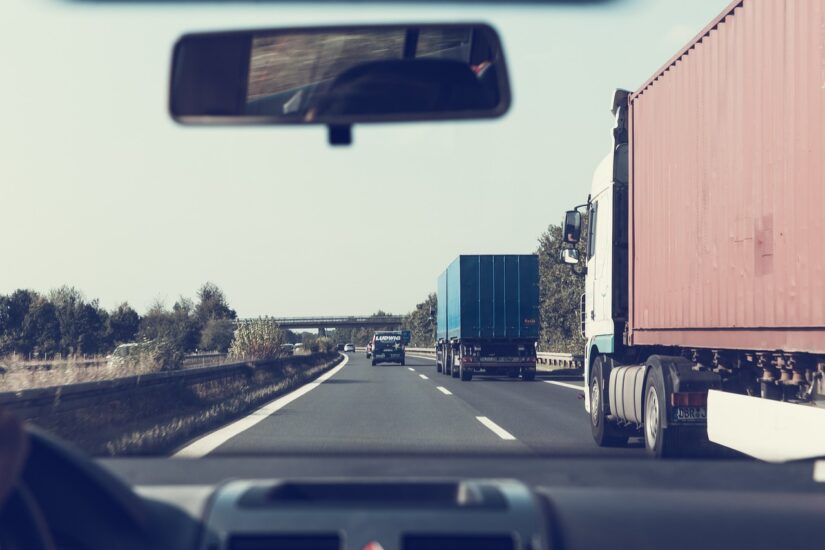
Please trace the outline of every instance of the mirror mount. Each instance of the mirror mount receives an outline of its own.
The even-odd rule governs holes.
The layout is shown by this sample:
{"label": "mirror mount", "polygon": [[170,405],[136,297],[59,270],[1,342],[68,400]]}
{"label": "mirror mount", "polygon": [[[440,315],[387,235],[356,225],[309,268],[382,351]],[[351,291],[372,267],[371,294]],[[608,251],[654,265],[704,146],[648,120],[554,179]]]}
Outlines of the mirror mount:
{"label": "mirror mount", "polygon": [[328,125],[328,141],[331,146],[348,146],[352,144],[352,125]]}

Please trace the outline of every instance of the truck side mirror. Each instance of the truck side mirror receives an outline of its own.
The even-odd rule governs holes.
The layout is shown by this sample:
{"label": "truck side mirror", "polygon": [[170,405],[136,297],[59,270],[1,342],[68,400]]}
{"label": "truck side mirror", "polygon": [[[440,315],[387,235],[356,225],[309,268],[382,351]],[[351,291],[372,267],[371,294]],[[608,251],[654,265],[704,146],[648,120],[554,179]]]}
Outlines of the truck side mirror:
{"label": "truck side mirror", "polygon": [[574,265],[578,264],[579,260],[579,251],[574,248],[565,248],[560,251],[560,259],[562,263],[570,265]]}
{"label": "truck side mirror", "polygon": [[565,243],[575,244],[579,242],[581,234],[581,213],[576,210],[571,210],[566,212],[563,227],[563,234],[562,238]]}

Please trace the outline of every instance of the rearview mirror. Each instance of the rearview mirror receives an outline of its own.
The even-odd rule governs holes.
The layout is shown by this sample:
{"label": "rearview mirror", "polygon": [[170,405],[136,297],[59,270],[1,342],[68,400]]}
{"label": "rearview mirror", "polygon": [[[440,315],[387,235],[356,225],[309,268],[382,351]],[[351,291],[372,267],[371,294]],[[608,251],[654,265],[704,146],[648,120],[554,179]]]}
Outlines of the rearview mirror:
{"label": "rearview mirror", "polygon": [[355,26],[257,30],[234,32],[187,34],[174,46],[170,92],[170,114],[176,121],[186,124],[323,124],[329,125],[331,141],[348,144],[349,128],[356,123],[391,122],[490,118],[502,116],[510,106],[510,93],[505,62],[498,35],[490,26],[482,24],[429,24],[425,25]]}
{"label": "rearview mirror", "polygon": [[578,264],[579,260],[579,253],[577,249],[573,248],[563,248],[560,253],[560,260],[564,263],[570,265],[574,265]]}
{"label": "rearview mirror", "polygon": [[566,211],[563,227],[562,241],[566,243],[575,244],[579,242],[581,234],[581,213],[576,210]]}

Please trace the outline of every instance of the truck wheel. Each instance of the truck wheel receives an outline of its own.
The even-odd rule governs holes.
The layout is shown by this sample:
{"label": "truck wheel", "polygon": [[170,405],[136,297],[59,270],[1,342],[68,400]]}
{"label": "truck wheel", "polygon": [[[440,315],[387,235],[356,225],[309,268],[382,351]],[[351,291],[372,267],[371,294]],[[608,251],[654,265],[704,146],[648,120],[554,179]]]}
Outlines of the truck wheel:
{"label": "truck wheel", "polygon": [[437,373],[442,373],[443,368],[441,363],[437,361],[436,368]]}
{"label": "truck wheel", "polygon": [[623,446],[627,444],[628,437],[622,433],[619,427],[607,421],[607,413],[609,405],[606,401],[605,394],[606,385],[603,374],[604,366],[604,358],[600,355],[595,358],[591,371],[590,392],[590,415],[592,436],[599,447],[612,447]]}
{"label": "truck wheel", "polygon": [[373,358],[372,363],[371,361],[372,366],[376,366],[377,364],[375,360]]}
{"label": "truck wheel", "polygon": [[646,450],[649,455],[658,458],[674,456],[678,454],[679,435],[677,427],[664,428],[667,412],[667,402],[662,373],[660,369],[654,367],[649,370],[645,384],[644,417],[644,437]]}
{"label": "truck wheel", "polygon": [[471,381],[473,377],[473,373],[470,369],[465,369],[462,364],[460,368],[460,377],[461,381]]}
{"label": "truck wheel", "polygon": [[405,358],[402,358],[401,361],[401,366],[405,366]]}
{"label": "truck wheel", "polygon": [[535,369],[522,369],[522,371],[521,376],[523,381],[532,381],[535,379],[536,373]]}
{"label": "truck wheel", "polygon": [[454,378],[459,378],[460,374],[460,367],[457,368],[455,365],[452,365],[450,372],[451,376]]}

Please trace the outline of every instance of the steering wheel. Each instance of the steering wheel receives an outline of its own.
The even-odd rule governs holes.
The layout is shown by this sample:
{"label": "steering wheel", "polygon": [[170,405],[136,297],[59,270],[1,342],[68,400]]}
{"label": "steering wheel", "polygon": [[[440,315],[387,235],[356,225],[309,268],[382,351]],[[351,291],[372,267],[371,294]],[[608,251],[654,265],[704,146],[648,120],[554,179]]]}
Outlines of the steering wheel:
{"label": "steering wheel", "polygon": [[26,485],[21,476],[28,455],[29,439],[20,422],[12,415],[0,410],[0,542],[6,541],[13,549],[17,544],[20,548],[36,550],[55,550],[54,541],[48,528],[43,514],[32,493]]}
{"label": "steering wheel", "polygon": [[5,532],[20,549],[42,550],[55,550],[56,546],[49,530],[44,516],[31,492],[19,478],[0,511],[0,532]]}

